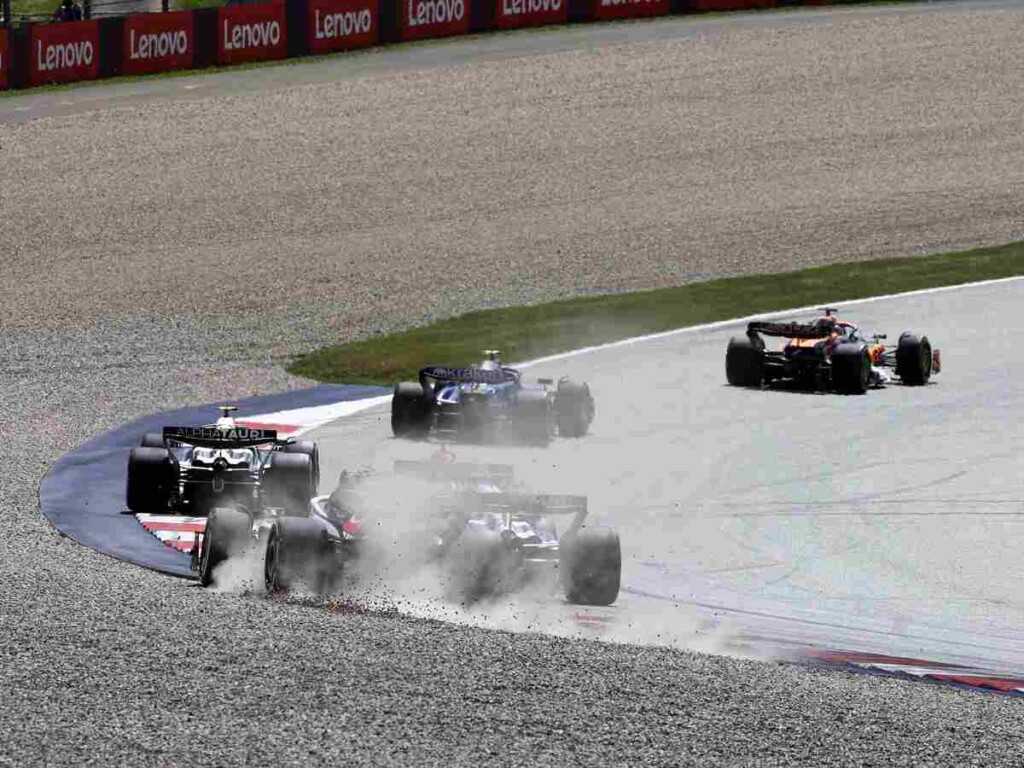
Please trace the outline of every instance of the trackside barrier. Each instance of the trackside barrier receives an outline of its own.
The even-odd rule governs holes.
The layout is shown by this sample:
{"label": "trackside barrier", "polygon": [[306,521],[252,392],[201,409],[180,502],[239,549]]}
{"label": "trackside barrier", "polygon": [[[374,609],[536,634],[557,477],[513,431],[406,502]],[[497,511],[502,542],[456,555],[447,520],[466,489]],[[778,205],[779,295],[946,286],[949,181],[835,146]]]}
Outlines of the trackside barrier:
{"label": "trackside barrier", "polygon": [[0,29],[0,90],[4,90],[8,88],[8,74],[10,57],[8,51],[8,34],[6,29]]}
{"label": "trackside barrier", "polygon": [[669,0],[593,0],[593,6],[591,14],[592,18],[599,21],[612,20],[646,16],[667,15],[670,9]]}
{"label": "trackside barrier", "polygon": [[29,33],[30,49],[30,58],[28,66],[28,83],[33,86],[80,81],[100,77],[99,26],[97,21],[79,21],[50,24],[32,25]]}
{"label": "trackside barrier", "polygon": [[310,54],[320,54],[366,47],[376,44],[380,38],[378,0],[307,0],[306,17],[305,21],[307,50]]}
{"label": "trackside barrier", "polygon": [[113,17],[81,22],[28,24],[0,31],[0,89],[69,82],[123,74],[138,74],[334,52],[387,43],[451,36],[480,31],[710,11],[740,10],[797,5],[827,5],[829,0],[271,0],[265,3]]}
{"label": "trackside barrier", "polygon": [[234,5],[217,8],[218,39],[216,60],[218,64],[227,64],[261,60],[281,59],[287,57],[287,30],[286,7],[284,1],[255,5]]}

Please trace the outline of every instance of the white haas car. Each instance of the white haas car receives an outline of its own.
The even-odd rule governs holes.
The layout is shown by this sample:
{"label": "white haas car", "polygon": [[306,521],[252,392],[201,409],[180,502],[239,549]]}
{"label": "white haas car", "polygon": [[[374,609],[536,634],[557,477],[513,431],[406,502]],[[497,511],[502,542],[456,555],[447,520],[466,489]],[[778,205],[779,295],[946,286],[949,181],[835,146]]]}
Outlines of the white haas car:
{"label": "white haas car", "polygon": [[279,439],[275,430],[250,427],[237,423],[231,415],[235,406],[221,406],[222,416],[214,423],[201,426],[168,426],[158,433],[146,433],[139,446],[132,449],[128,459],[126,491],[127,508],[134,513],[176,514],[213,517],[220,509],[236,510],[251,520],[289,509],[305,509],[319,486],[319,454],[315,443],[305,440]]}

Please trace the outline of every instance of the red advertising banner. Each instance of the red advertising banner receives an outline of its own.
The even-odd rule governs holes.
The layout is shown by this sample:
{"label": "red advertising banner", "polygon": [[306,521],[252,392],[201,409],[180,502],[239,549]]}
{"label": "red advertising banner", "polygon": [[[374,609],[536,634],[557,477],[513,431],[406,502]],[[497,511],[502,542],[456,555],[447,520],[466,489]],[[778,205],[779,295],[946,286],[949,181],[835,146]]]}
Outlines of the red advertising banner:
{"label": "red advertising banner", "polygon": [[286,58],[286,8],[284,2],[253,5],[235,5],[218,8],[218,64],[224,64],[258,60]]}
{"label": "red advertising banner", "polygon": [[[774,7],[778,4],[777,0],[694,0],[694,9],[698,11],[735,11]],[[825,4],[832,0],[802,0],[802,4],[806,5]]]}
{"label": "red advertising banner", "polygon": [[33,86],[57,83],[64,83],[95,78],[99,77],[99,29],[96,21],[79,21],[31,25],[30,38],[29,84]]}
{"label": "red advertising banner", "polygon": [[8,34],[6,29],[0,29],[0,90],[7,89],[8,85],[9,55],[8,50]]}
{"label": "red advertising banner", "polygon": [[447,36],[468,33],[470,18],[469,0],[402,0],[402,16],[400,23],[402,40],[409,40]]}
{"label": "red advertising banner", "polygon": [[379,37],[378,0],[308,0],[307,9],[307,32],[309,53],[319,54],[370,46],[376,43]]}
{"label": "red advertising banner", "polygon": [[192,67],[194,59],[195,41],[192,11],[177,11],[175,12],[140,14],[126,17],[124,22],[122,71],[126,74],[137,74],[163,71]]}
{"label": "red advertising banner", "polygon": [[664,15],[670,13],[669,0],[593,0],[592,19],[597,20],[607,20],[647,16]]}
{"label": "red advertising banner", "polygon": [[568,0],[495,0],[495,23],[496,27],[503,29],[554,24],[562,24],[568,21]]}

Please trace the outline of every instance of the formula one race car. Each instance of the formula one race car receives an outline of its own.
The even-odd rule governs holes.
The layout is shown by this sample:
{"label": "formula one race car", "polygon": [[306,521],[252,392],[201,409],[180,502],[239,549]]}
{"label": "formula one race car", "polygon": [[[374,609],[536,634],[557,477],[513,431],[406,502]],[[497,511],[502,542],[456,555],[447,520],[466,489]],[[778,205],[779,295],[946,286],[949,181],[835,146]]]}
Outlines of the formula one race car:
{"label": "formula one race car", "polygon": [[[837,308],[825,307],[821,315],[809,324],[756,321],[749,323],[745,337],[733,337],[729,343],[726,356],[726,374],[728,383],[734,386],[758,387],[782,380],[789,380],[809,389],[828,390],[851,394],[861,394],[871,387],[879,387],[889,382],[893,375],[907,385],[923,385],[942,369],[939,349],[933,350],[927,337],[904,331],[894,348],[885,344],[886,335],[867,333],[854,324],[836,316]],[[767,350],[762,336],[786,338],[781,350]]]}
{"label": "formula one race car", "polygon": [[235,406],[221,406],[222,416],[213,424],[198,427],[180,426],[164,427],[161,433],[147,433],[129,455],[126,492],[127,508],[134,513],[166,513],[206,517],[213,508],[238,504],[253,510],[298,506],[304,509],[317,490],[319,482],[319,454],[314,441],[277,438],[277,431],[240,426],[231,416]]}
{"label": "formula one race car", "polygon": [[[450,599],[472,602],[506,593],[546,573],[557,576],[567,599],[576,604],[609,605],[616,600],[620,586],[621,552],[617,533],[588,521],[586,497],[527,494],[507,490],[513,472],[506,466],[399,461],[395,463],[395,477],[412,476],[430,483],[429,513],[419,529],[403,535],[415,537],[414,542],[401,542],[401,551],[421,550],[421,564],[433,562],[443,565]],[[312,498],[307,515],[265,519],[253,525],[237,513],[215,510],[208,525],[204,551],[215,553],[209,566],[200,558],[201,575],[230,553],[242,551],[254,541],[266,541],[263,574],[268,593],[303,586],[315,592],[328,592],[340,585],[347,567],[373,549],[374,542],[364,534],[364,479],[343,474],[331,495]],[[561,537],[552,517],[572,516]],[[395,531],[384,533],[390,539]]]}
{"label": "formula one race car", "polygon": [[420,370],[418,382],[403,382],[396,385],[392,403],[392,430],[396,437],[424,439],[433,431],[444,438],[475,442],[509,439],[545,445],[556,433],[565,437],[580,437],[586,434],[594,417],[594,400],[587,384],[577,384],[564,377],[560,380],[540,379],[534,384],[524,383],[518,370],[501,365],[498,350],[487,350],[485,359],[480,365],[468,368],[428,367]]}

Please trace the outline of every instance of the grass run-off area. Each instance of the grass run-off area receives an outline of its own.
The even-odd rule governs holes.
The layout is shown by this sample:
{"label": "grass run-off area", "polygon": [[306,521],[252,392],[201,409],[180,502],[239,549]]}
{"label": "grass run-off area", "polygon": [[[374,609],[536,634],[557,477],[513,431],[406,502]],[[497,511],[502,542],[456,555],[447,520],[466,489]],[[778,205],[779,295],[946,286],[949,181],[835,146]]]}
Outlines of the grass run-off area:
{"label": "grass run-off area", "polygon": [[331,382],[392,384],[397,380],[414,379],[419,368],[429,364],[461,366],[480,360],[483,348],[500,348],[506,361],[526,360],[581,347],[708,322],[789,308],[1020,275],[1024,275],[1024,242],[963,252],[838,264],[785,273],[736,277],[647,291],[585,297],[537,305],[477,311],[398,333],[321,349],[296,359],[288,369],[298,375]]}

